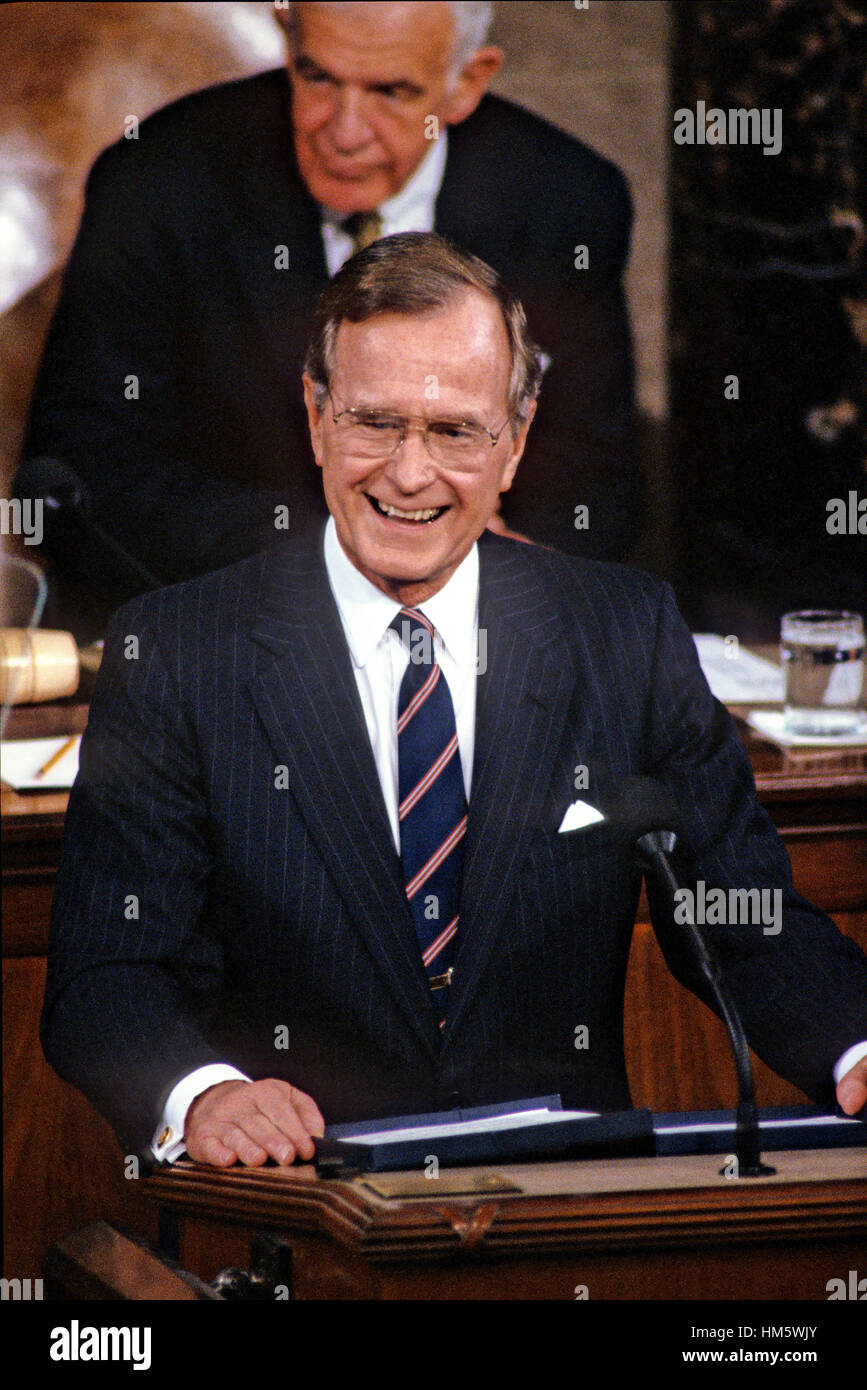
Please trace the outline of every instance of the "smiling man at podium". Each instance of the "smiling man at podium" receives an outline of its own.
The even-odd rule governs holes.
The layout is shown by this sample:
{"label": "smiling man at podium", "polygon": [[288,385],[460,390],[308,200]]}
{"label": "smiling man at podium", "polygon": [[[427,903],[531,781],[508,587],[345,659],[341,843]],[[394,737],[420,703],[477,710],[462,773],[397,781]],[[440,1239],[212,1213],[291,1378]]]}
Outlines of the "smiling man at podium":
{"label": "smiling man at podium", "polygon": [[[786,851],[756,798],[749,762],[725,710],[712,698],[668,586],[623,566],[571,557],[485,532],[489,516],[516,473],[535,409],[541,371],[520,304],[488,266],[431,233],[386,237],[350,259],[321,296],[303,384],[311,437],[331,518],[315,542],[286,542],[230,568],[143,596],[119,611],[110,628],[70,804],[54,910],[42,1038],[48,1060],[110,1119],[125,1146],[224,1165],[310,1157],[324,1124],[558,1094],[571,1107],[613,1111],[630,1107],[622,1037],[623,986],[640,881],[636,867],[603,818],[574,814],[577,769],[590,806],[605,805],[631,775],[659,778],[682,812],[682,869],[693,883],[780,893],[781,929],[738,923],[708,928],[751,1044],[768,1064],[817,1100],[855,1112],[867,1101],[867,958],[828,918],[794,892]],[[653,901],[654,926],[672,971],[702,997],[707,994],[662,901]],[[576,1025],[588,1028],[589,1047],[575,1049]]]}

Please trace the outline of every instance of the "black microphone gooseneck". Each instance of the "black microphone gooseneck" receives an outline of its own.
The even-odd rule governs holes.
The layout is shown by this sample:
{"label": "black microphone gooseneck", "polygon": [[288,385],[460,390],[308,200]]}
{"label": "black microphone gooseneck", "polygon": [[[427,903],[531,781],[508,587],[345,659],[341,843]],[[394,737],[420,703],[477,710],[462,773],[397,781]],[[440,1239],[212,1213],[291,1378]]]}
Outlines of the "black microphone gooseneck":
{"label": "black microphone gooseneck", "polygon": [[[682,888],[672,864],[671,855],[677,842],[677,829],[680,818],[672,798],[663,785],[650,778],[633,778],[625,785],[611,806],[607,815],[616,836],[633,846],[637,864],[657,881],[673,904],[679,902],[675,895]],[[697,963],[713,994],[728,1032],[734,1057],[738,1086],[735,1146],[739,1177],[771,1176],[776,1170],[762,1162],[753,1075],[747,1042],[737,1008],[724,978],[714,951],[691,909],[683,915],[686,904],[682,903],[679,924],[686,927]]]}
{"label": "black microphone gooseneck", "polygon": [[72,468],[61,460],[45,456],[24,460],[15,479],[15,494],[21,497],[31,495],[42,500],[49,513],[57,517],[73,519],[91,541],[95,541],[110,558],[118,575],[136,592],[160,587],[162,581],[126,550],[101,526],[93,520],[90,494],[86,484]]}

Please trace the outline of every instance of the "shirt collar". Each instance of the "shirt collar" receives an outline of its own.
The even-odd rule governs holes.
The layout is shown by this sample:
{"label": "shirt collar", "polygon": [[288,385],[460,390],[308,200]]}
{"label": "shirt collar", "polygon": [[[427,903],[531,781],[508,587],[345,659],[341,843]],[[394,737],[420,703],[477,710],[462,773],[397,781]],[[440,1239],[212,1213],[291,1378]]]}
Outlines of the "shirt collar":
{"label": "shirt collar", "polygon": [[[417,167],[400,189],[377,207],[385,228],[395,226],[402,230],[410,230],[416,222],[433,223],[433,210],[443,179],[447,155],[447,134],[444,129],[439,138],[433,142]],[[346,218],[346,214],[322,207],[323,219],[339,229]]]}
{"label": "shirt collar", "polygon": [[[373,585],[351,562],[339,541],[334,520],[330,517],[325,528],[324,556],[329,582],[334,595],[355,666],[364,667],[394,618],[401,611],[401,605]],[[475,655],[479,578],[478,548],[476,543],[441,590],[418,606],[433,625],[448,653],[459,666],[475,662]]]}
{"label": "shirt collar", "polygon": [[447,155],[447,135],[444,129],[441,136],[434,142],[404,186],[380,205],[380,211],[385,225],[398,224],[403,225],[414,220],[416,215],[428,209],[432,211],[442,183]]}

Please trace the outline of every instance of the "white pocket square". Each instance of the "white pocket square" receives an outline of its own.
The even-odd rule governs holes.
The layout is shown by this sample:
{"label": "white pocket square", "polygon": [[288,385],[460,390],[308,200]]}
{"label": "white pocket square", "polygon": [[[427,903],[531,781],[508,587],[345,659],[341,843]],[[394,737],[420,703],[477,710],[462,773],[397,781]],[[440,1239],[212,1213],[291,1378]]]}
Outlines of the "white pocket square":
{"label": "white pocket square", "polygon": [[565,833],[584,828],[599,822],[604,821],[605,817],[599,810],[583,800],[578,799],[569,806],[559,827],[559,833]]}

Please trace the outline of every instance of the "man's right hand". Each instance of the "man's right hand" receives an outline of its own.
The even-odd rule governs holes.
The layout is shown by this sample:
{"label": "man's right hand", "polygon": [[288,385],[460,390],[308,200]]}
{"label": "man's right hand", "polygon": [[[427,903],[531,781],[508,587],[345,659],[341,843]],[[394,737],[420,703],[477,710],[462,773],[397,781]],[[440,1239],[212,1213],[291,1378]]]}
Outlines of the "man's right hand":
{"label": "man's right hand", "polygon": [[248,1167],[264,1164],[269,1156],[281,1164],[291,1164],[296,1157],[308,1162],[314,1155],[314,1139],[324,1134],[324,1120],[314,1100],[304,1092],[281,1080],[270,1078],[254,1082],[230,1080],[211,1087],[195,1098],[187,1112],[184,1130],[184,1143],[189,1157],[196,1161],[226,1168],[239,1161]]}

